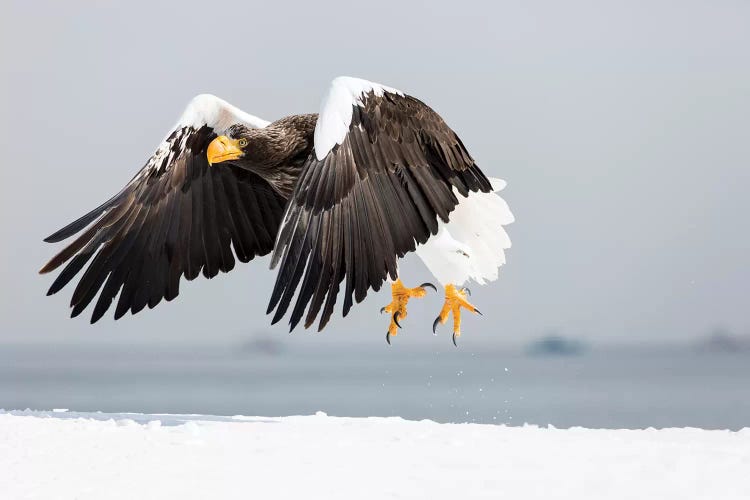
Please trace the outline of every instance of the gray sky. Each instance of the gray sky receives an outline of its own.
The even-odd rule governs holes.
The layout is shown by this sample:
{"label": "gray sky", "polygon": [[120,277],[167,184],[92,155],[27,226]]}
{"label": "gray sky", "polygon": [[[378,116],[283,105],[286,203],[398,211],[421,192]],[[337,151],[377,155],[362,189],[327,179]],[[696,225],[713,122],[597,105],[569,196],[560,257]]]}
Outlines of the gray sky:
{"label": "gray sky", "polygon": [[[186,339],[228,342],[264,329],[269,322],[264,313],[273,281],[266,258],[209,281],[201,279],[182,286],[178,300],[114,323],[110,316],[91,327],[87,317],[68,319],[69,288],[50,299],[43,296],[52,279],[35,271],[60,247],[42,243],[42,238],[114,194],[143,164],[193,95],[209,91],[269,121],[292,113],[315,112],[330,80],[337,75],[359,76],[399,88],[430,103],[460,135],[486,173],[509,181],[504,194],[518,221],[508,229],[514,244],[498,282],[474,291],[473,302],[487,314],[483,318],[465,317],[464,343],[521,342],[552,329],[598,341],[660,341],[694,337],[719,324],[741,333],[749,331],[750,252],[750,4],[743,1],[691,2],[388,2],[315,1],[294,6],[281,2],[202,2],[187,0],[168,7],[155,2],[3,2],[0,24],[1,83],[0,148],[4,160],[0,182],[1,265],[0,341],[66,341],[181,342]],[[387,323],[377,312],[390,298],[382,292],[356,307],[347,319],[336,318],[324,334],[300,342],[362,341],[382,345]],[[427,331],[442,302],[436,295],[412,303],[400,343],[435,343]],[[401,271],[407,284],[429,278],[424,266],[412,257]]]}

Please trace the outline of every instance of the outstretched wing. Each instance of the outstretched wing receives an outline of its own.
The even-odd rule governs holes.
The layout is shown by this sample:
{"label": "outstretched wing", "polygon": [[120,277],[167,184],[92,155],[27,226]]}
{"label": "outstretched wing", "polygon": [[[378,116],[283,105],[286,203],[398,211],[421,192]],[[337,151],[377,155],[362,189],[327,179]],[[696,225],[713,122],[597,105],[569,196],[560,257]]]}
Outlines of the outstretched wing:
{"label": "outstretched wing", "polygon": [[387,276],[397,279],[397,260],[438,231],[438,218],[446,222],[458,202],[453,187],[462,197],[473,191],[490,192],[490,182],[478,168],[461,141],[436,112],[420,101],[397,90],[360,79],[340,77],[333,81],[320,113],[314,136],[315,148],[307,160],[286,211],[273,254],[272,268],[281,263],[268,309],[269,313],[275,309],[274,324],[284,316],[300,283],[301,287],[290,318],[291,329],[297,325],[307,308],[305,326],[310,327],[323,307],[319,330],[329,321],[342,281],[346,278],[343,311],[347,315],[354,300],[361,303],[369,289],[379,290]]}
{"label": "outstretched wing", "polygon": [[84,231],[43,267],[39,273],[47,273],[68,262],[47,293],[55,294],[85,268],[71,299],[72,317],[79,315],[101,290],[91,318],[92,323],[100,319],[120,291],[114,319],[119,318],[129,310],[135,314],[148,305],[151,309],[164,298],[169,301],[178,295],[181,276],[191,280],[201,273],[208,278],[230,270],[236,265],[232,249],[242,263],[272,250],[286,201],[257,175],[227,164],[217,167],[208,167],[206,152],[209,143],[233,123],[242,123],[251,127],[264,127],[268,122],[247,114],[214,96],[200,95],[193,99],[176,125],[142,169],[119,193],[97,208],[46,238],[46,242],[57,242]]}

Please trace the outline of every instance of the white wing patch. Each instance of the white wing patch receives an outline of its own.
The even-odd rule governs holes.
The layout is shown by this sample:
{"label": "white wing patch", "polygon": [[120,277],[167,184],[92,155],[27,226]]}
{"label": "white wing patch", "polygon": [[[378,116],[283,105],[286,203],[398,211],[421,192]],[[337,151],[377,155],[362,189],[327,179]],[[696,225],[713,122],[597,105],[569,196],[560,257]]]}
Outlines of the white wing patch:
{"label": "white wing patch", "polygon": [[350,77],[337,77],[332,82],[327,95],[323,99],[318,119],[314,133],[314,145],[316,157],[320,162],[330,152],[335,145],[343,142],[349,130],[352,118],[352,109],[354,105],[363,106],[362,97],[372,91],[376,96],[380,97],[386,92],[404,96],[403,92],[396,89],[362,79]]}
{"label": "white wing patch", "polygon": [[175,128],[182,126],[191,126],[196,129],[204,125],[208,125],[218,133],[224,131],[230,126],[237,123],[242,123],[252,128],[265,128],[270,122],[249,114],[221,99],[211,94],[199,94],[192,99],[183,113]]}

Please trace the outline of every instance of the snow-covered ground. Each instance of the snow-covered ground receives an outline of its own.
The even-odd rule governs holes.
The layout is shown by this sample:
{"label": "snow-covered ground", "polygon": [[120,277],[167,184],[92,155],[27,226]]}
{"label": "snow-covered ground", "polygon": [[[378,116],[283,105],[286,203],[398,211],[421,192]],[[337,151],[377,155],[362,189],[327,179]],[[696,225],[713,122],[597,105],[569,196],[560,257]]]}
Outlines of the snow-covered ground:
{"label": "snow-covered ground", "polygon": [[279,499],[315,498],[328,499],[438,498],[575,499],[750,499],[750,427],[737,432],[690,429],[603,430],[497,426],[473,424],[440,424],[429,421],[409,421],[398,418],[341,418],[319,415],[272,418],[16,411],[0,413],[0,499],[110,499],[209,499],[246,498]]}

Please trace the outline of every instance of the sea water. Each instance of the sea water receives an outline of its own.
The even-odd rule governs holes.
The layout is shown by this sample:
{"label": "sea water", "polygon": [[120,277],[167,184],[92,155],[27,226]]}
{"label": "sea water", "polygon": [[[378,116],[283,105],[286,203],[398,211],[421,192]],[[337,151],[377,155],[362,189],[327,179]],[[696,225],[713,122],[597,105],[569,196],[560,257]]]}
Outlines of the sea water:
{"label": "sea water", "polygon": [[463,422],[553,425],[557,427],[583,426],[599,428],[692,427],[737,429],[750,426],[750,355],[737,353],[699,352],[685,348],[610,348],[563,356],[531,356],[518,349],[473,349],[465,343],[457,349],[450,346],[438,349],[396,346],[377,348],[357,346],[296,347],[293,342],[281,345],[221,346],[147,346],[105,345],[31,346],[5,345],[0,348],[0,407],[7,409],[42,409],[63,408],[85,411],[281,416],[321,412],[341,416],[399,416],[410,419],[430,419],[441,422]]}

